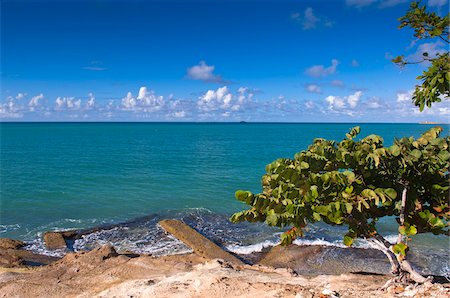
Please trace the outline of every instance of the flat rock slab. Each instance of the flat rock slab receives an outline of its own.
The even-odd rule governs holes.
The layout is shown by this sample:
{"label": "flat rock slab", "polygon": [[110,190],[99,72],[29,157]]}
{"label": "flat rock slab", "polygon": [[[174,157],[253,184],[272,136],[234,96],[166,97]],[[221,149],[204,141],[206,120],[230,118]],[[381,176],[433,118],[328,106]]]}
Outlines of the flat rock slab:
{"label": "flat rock slab", "polygon": [[271,249],[258,264],[278,268],[289,268],[302,275],[312,275],[329,274],[333,275],[359,272],[363,272],[379,274],[389,274],[390,270],[390,266],[388,260],[381,251],[373,249],[351,248],[346,248],[323,246],[301,246],[293,244],[288,246],[276,246]]}
{"label": "flat rock slab", "polygon": [[191,248],[198,255],[207,259],[222,259],[228,262],[236,264],[244,264],[238,258],[220,248],[220,247],[199,233],[195,230],[179,220],[163,220],[158,223],[165,231],[171,234],[178,239],[183,242]]}

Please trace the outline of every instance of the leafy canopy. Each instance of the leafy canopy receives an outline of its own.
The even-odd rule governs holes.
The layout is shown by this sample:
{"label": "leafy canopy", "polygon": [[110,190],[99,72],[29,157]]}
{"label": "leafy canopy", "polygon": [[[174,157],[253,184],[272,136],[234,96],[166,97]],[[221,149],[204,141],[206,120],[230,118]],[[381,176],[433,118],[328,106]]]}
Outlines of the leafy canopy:
{"label": "leafy canopy", "polygon": [[391,61],[402,67],[408,64],[416,64],[429,61],[430,65],[422,74],[416,78],[421,81],[421,85],[416,85],[412,100],[414,104],[420,108],[422,112],[425,106],[430,107],[435,102],[439,102],[444,98],[448,99],[450,96],[449,83],[450,85],[450,58],[448,49],[449,39],[449,14],[441,18],[437,13],[427,11],[426,5],[420,6],[420,2],[412,2],[405,16],[399,18],[400,24],[399,28],[409,28],[414,30],[414,35],[418,40],[427,39],[437,39],[445,43],[447,50],[437,54],[432,58],[428,52],[424,52],[421,60],[417,61],[407,61],[403,55],[396,57]]}
{"label": "leafy canopy", "polygon": [[[279,159],[266,166],[266,173],[262,178],[262,192],[258,194],[240,190],[236,192],[236,198],[249,205],[250,209],[233,214],[230,221],[264,222],[269,225],[281,227],[290,226],[294,227],[281,235],[282,244],[289,244],[297,237],[303,235],[303,229],[310,223],[322,221],[331,225],[348,225],[348,232],[344,238],[344,243],[350,246],[356,237],[372,237],[377,233],[376,224],[378,219],[385,216],[399,216],[401,209],[401,192],[407,187],[408,193],[404,224],[399,227],[399,232],[409,236],[418,233],[431,232],[435,234],[447,234],[449,215],[449,173],[450,155],[449,151],[450,137],[439,138],[442,128],[438,127],[432,128],[417,139],[407,138],[397,139],[391,147],[384,147],[382,137],[375,135],[370,135],[360,140],[354,139],[360,132],[360,127],[354,127],[341,142],[323,139],[315,139],[308,149],[297,153],[294,159]],[[405,254],[408,246],[401,242],[394,247],[397,253]]]}

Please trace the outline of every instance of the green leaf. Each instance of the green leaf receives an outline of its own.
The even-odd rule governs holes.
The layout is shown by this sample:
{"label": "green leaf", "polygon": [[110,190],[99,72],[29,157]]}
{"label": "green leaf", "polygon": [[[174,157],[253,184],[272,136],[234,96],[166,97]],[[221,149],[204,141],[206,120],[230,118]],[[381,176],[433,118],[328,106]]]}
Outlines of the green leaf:
{"label": "green leaf", "polygon": [[246,202],[244,201],[246,201],[248,197],[252,195],[252,193],[248,191],[239,190],[235,192],[235,197],[240,201]]}
{"label": "green leaf", "polygon": [[401,254],[402,256],[406,256],[407,250],[408,250],[408,246],[405,244],[401,242],[393,246],[393,252],[396,254]]}
{"label": "green leaf", "polygon": [[414,156],[416,159],[419,159],[422,155],[421,151],[417,149],[413,149],[415,150],[411,151],[410,155]]}
{"label": "green leaf", "polygon": [[392,188],[388,188],[384,190],[385,195],[391,199],[391,200],[395,200],[397,196],[397,192]]}
{"label": "green leaf", "polygon": [[344,241],[343,239],[344,245],[345,245],[349,247],[353,244],[354,239],[351,237],[346,235],[345,237],[344,235]]}
{"label": "green leaf", "polygon": [[353,207],[354,206],[350,203],[345,203],[345,207],[348,214],[351,214]]}
{"label": "green leaf", "polygon": [[439,159],[443,160],[441,161],[446,161],[450,159],[450,155],[449,151],[445,150],[441,150],[438,154]]}
{"label": "green leaf", "polygon": [[314,220],[319,221],[321,221],[321,217],[319,213],[315,212],[313,212],[313,216]]}
{"label": "green leaf", "polygon": [[397,157],[398,156],[400,155],[400,147],[396,145],[392,145],[389,149],[392,155]]}

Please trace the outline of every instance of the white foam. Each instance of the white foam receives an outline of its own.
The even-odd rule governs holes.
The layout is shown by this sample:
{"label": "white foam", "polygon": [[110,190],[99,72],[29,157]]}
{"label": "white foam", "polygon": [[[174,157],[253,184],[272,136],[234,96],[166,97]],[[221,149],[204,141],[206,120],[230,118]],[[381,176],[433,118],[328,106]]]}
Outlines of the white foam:
{"label": "white foam", "polygon": [[[250,254],[256,252],[261,252],[265,248],[275,246],[281,243],[277,241],[266,240],[262,242],[254,244],[248,245],[243,245],[231,244],[224,247],[229,251],[238,254]],[[348,248],[343,242],[342,240],[330,241],[323,239],[325,238],[310,239],[298,238],[292,243],[299,246],[310,246],[314,245],[334,247],[344,248]],[[364,249],[373,248],[379,249],[368,241],[364,239],[356,239],[352,247],[360,248]],[[397,235],[389,235],[385,237],[390,243],[394,244],[397,238]]]}
{"label": "white foam", "polygon": [[21,226],[18,224],[14,224],[10,225],[0,225],[0,233],[4,233],[15,230],[20,229]]}
{"label": "white foam", "polygon": [[268,240],[265,241],[260,243],[258,243],[254,244],[245,246],[233,244],[225,246],[226,249],[231,252],[238,254],[250,254],[254,252],[260,252],[265,248],[274,246],[278,244],[279,242],[272,241]]}

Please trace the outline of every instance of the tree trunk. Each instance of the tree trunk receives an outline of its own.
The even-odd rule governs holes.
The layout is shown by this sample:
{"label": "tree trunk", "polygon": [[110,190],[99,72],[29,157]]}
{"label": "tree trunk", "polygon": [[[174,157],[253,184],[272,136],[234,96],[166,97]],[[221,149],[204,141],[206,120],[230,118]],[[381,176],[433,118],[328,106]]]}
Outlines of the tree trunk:
{"label": "tree trunk", "polygon": [[[400,216],[399,220],[400,226],[404,226],[406,208],[407,190],[407,186],[404,186],[402,193],[402,198],[401,205]],[[403,236],[399,231],[398,236],[397,243],[403,242],[404,238],[404,234]]]}
{"label": "tree trunk", "polygon": [[387,256],[391,264],[391,271],[395,277],[395,281],[411,280],[417,283],[423,283],[430,280],[430,279],[423,276],[413,268],[411,264],[405,259],[401,258],[392,251],[392,245],[383,237],[379,234],[377,234],[372,237],[374,238],[368,239],[373,243]]}

